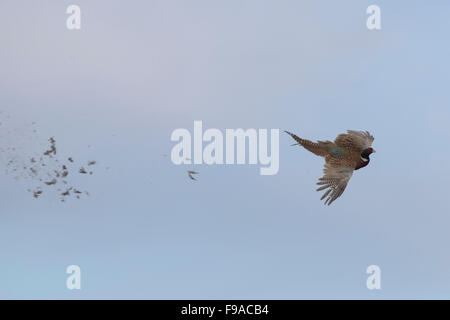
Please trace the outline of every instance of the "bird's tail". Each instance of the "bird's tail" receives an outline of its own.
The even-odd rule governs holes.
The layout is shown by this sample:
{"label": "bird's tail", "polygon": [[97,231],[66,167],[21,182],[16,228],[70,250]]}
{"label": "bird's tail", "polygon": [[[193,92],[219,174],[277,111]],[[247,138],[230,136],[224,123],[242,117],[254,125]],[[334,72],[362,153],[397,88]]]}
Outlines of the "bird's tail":
{"label": "bird's tail", "polygon": [[292,144],[295,145],[300,145],[302,146],[309,151],[315,154],[316,155],[324,157],[328,154],[329,150],[334,146],[334,143],[330,141],[319,141],[316,143],[309,140],[303,139],[292,133],[287,131],[284,131],[288,134],[298,143]]}

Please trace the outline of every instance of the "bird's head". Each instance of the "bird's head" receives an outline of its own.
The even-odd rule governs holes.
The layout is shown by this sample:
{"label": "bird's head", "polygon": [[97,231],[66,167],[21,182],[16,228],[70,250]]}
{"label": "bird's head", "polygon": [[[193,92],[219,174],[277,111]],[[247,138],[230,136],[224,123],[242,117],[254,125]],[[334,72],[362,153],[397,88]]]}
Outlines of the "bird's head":
{"label": "bird's head", "polygon": [[369,158],[370,154],[377,152],[371,147],[368,148],[362,151],[361,155],[361,159],[364,161],[368,161],[371,159]]}

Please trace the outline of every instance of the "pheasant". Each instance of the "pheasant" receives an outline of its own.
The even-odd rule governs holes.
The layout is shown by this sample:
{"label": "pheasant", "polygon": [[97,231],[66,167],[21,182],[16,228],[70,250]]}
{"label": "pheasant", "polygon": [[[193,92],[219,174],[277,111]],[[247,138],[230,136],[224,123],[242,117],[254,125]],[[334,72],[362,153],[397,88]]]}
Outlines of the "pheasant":
{"label": "pheasant", "polygon": [[300,138],[294,134],[286,131],[297,143],[293,145],[300,145],[314,154],[325,158],[324,173],[317,184],[321,186],[316,191],[321,191],[327,189],[320,199],[322,200],[326,198],[325,203],[329,205],[342,195],[354,171],[362,168],[368,165],[370,161],[370,155],[376,151],[371,147],[374,137],[367,131],[358,131],[348,130],[347,133],[338,135],[334,142],[328,141],[320,141],[314,142]]}

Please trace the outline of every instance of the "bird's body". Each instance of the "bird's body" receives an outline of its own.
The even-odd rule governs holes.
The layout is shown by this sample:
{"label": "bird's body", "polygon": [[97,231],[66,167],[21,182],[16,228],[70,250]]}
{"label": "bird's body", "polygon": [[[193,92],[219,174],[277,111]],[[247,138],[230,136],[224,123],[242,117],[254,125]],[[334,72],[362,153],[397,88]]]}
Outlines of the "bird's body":
{"label": "bird's body", "polygon": [[319,179],[318,185],[322,185],[316,191],[326,190],[321,199],[322,200],[327,197],[325,204],[329,205],[343,193],[351,177],[354,170],[360,169],[368,165],[370,161],[369,155],[376,151],[371,147],[374,137],[368,132],[348,130],[347,133],[338,135],[334,142],[328,141],[320,141],[314,142],[300,138],[294,134],[286,131],[297,143],[314,154],[325,158],[324,176]]}

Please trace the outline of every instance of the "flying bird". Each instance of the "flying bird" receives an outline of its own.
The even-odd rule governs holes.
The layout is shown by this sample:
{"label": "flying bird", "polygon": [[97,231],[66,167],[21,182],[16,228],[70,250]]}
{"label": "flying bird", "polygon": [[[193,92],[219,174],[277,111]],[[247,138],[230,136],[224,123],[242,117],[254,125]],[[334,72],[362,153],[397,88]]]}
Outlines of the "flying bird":
{"label": "flying bird", "polygon": [[197,178],[196,180],[194,176],[192,175],[197,174],[198,174],[198,172],[190,170],[186,171],[188,172],[188,175],[191,180],[195,180],[196,182]]}
{"label": "flying bird", "polygon": [[321,185],[316,191],[326,190],[320,200],[326,199],[324,204],[329,205],[342,195],[354,171],[362,168],[368,165],[370,161],[369,155],[376,152],[371,146],[375,138],[367,131],[359,131],[347,130],[347,133],[339,134],[334,142],[328,141],[320,141],[314,142],[300,138],[294,134],[286,131],[297,143],[293,145],[299,145],[318,156],[325,158],[324,173],[323,177],[319,178],[317,185]]}

